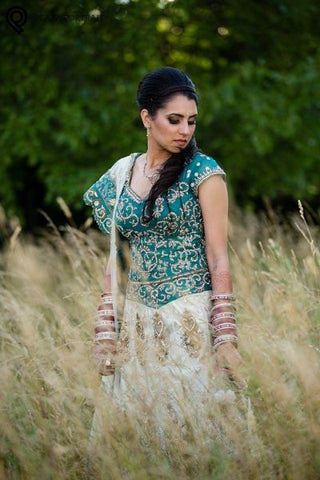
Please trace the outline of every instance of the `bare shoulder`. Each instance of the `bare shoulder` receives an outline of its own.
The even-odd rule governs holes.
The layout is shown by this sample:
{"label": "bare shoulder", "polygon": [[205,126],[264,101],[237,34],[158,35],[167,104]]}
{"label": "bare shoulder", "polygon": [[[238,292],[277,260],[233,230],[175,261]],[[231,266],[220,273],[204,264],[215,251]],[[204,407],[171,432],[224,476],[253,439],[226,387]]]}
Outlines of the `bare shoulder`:
{"label": "bare shoulder", "polygon": [[225,181],[221,175],[212,175],[200,184],[198,190],[198,195],[200,203],[207,204],[213,203],[213,204],[226,202],[228,198],[227,185]]}

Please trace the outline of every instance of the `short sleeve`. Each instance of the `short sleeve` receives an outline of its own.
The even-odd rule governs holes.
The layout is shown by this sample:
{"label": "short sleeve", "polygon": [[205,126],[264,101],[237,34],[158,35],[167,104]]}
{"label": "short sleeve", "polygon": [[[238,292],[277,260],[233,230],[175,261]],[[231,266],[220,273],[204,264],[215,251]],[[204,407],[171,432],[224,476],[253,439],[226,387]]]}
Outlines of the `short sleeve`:
{"label": "short sleeve", "polygon": [[211,157],[201,153],[197,153],[193,158],[188,166],[187,171],[187,178],[190,185],[194,194],[197,195],[199,186],[202,182],[208,178],[213,175],[221,175],[225,182],[226,180],[226,174],[224,170],[219,166],[215,159]]}
{"label": "short sleeve", "polygon": [[102,233],[107,234],[111,234],[111,229],[113,212],[116,201],[116,186],[113,180],[111,170],[108,170],[104,175],[87,190],[83,196],[84,203],[87,205],[92,207],[93,211],[93,216],[98,226]]}

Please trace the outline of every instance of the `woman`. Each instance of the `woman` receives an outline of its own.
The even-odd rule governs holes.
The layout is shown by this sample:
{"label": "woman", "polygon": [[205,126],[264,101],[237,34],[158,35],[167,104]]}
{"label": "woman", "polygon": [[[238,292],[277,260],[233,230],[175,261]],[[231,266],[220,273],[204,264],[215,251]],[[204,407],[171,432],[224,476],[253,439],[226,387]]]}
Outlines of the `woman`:
{"label": "woman", "polygon": [[[224,172],[213,158],[201,153],[197,147],[194,135],[196,126],[198,98],[194,84],[188,76],[179,70],[169,67],[163,67],[145,75],[138,87],[137,100],[147,137],[147,149],[145,153],[132,154],[117,161],[84,195],[85,204],[92,206],[94,216],[102,232],[111,235],[111,253],[106,273],[105,286],[95,325],[95,348],[104,387],[121,401],[128,402],[128,397],[133,394],[140,398],[144,391],[148,398],[156,401],[165,391],[172,401],[171,405],[177,406],[179,395],[185,395],[185,384],[190,395],[200,395],[207,392],[214,372],[223,371],[234,374],[240,359],[237,349],[237,332],[233,307],[232,284],[227,249],[228,198]],[[117,312],[116,242],[116,229],[129,239],[131,262],[121,326]]]}

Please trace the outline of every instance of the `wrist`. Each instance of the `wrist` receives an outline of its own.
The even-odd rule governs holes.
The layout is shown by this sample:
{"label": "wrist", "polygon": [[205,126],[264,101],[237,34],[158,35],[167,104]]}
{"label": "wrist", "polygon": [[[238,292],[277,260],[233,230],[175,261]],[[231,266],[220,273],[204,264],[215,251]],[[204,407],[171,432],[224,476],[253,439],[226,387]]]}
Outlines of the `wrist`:
{"label": "wrist", "polygon": [[223,346],[228,348],[230,348],[231,345],[233,349],[234,348],[238,349],[238,340],[236,335],[221,335],[221,336],[217,338],[214,342],[213,347],[213,351],[216,352]]}
{"label": "wrist", "polygon": [[103,303],[112,302],[113,302],[113,298],[112,293],[111,291],[106,291],[101,294],[101,298]]}
{"label": "wrist", "polygon": [[113,299],[112,295],[108,292],[103,292],[101,295],[101,302],[99,306],[98,307],[98,312],[101,315],[105,314],[106,315],[114,315],[113,306]]}
{"label": "wrist", "polygon": [[236,319],[235,312],[236,310],[234,305],[235,297],[234,293],[213,293],[211,297],[213,307],[212,305],[210,316],[210,326],[213,343],[213,348],[215,352],[222,344],[231,344],[237,348],[238,337],[237,332]]}

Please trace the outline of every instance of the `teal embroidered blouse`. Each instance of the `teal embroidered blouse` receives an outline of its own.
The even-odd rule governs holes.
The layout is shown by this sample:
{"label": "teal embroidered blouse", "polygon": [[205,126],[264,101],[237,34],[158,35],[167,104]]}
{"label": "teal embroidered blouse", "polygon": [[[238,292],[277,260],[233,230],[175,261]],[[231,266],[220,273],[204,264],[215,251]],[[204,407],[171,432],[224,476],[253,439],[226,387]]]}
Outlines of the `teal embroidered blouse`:
{"label": "teal embroidered blouse", "polygon": [[[127,287],[126,297],[150,307],[157,308],[185,295],[211,290],[211,281],[206,258],[203,222],[200,205],[197,194],[200,183],[212,175],[219,174],[225,179],[225,173],[213,158],[198,152],[185,166],[176,182],[163,194],[157,198],[154,209],[154,219],[147,225],[142,222],[142,213],[145,202],[129,186],[133,162],[128,172],[115,212],[116,227],[129,241],[131,256],[131,264]],[[108,170],[99,180],[90,187],[84,195],[84,202],[92,207],[94,217],[101,231],[110,235],[113,211],[116,201],[116,187],[112,171]],[[134,157],[134,161],[141,154],[137,153]]]}

